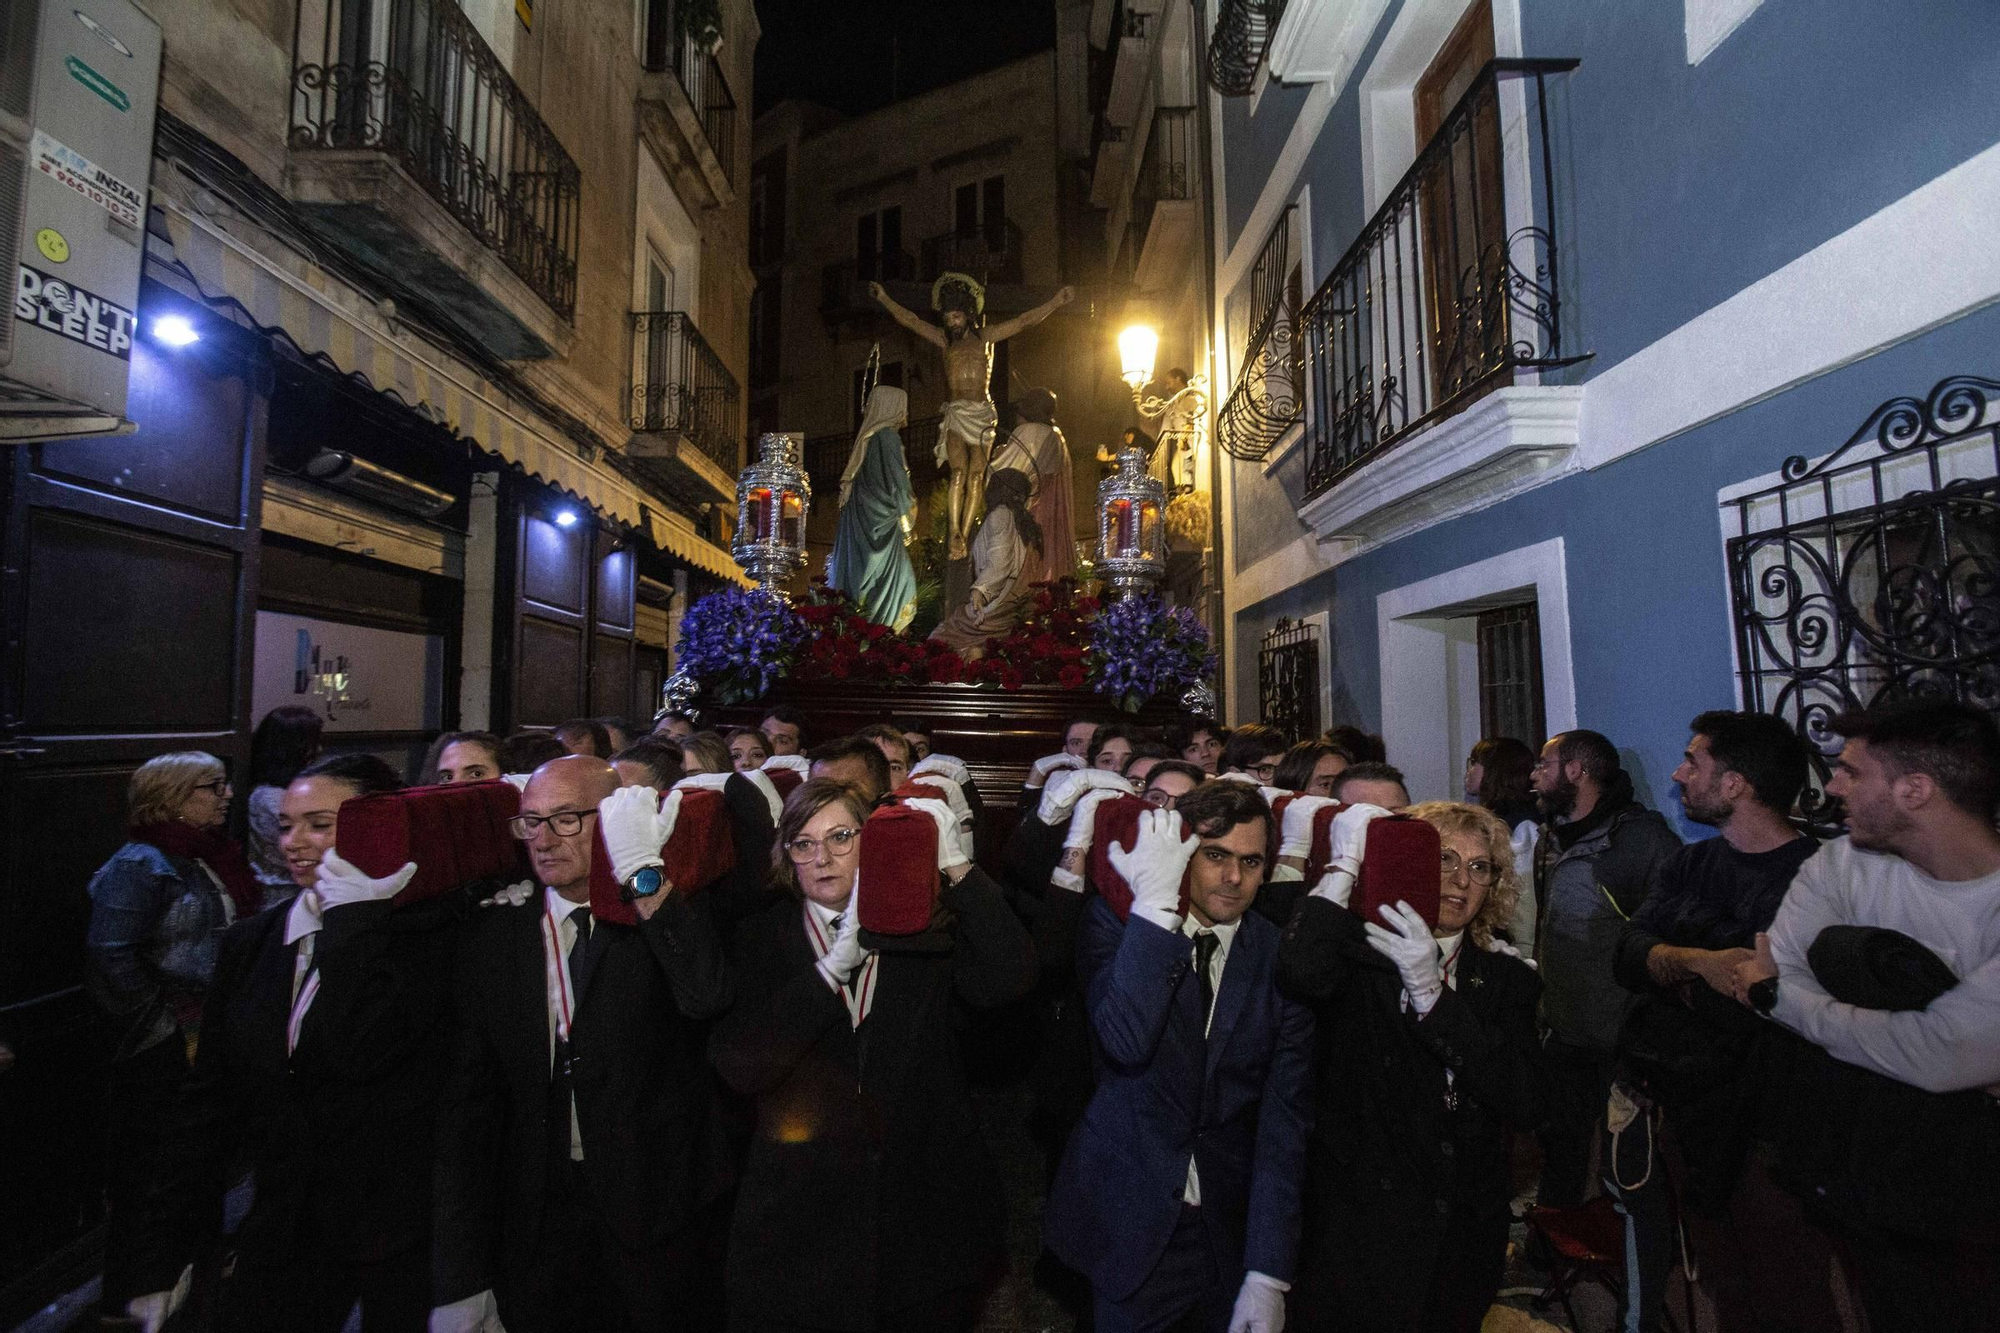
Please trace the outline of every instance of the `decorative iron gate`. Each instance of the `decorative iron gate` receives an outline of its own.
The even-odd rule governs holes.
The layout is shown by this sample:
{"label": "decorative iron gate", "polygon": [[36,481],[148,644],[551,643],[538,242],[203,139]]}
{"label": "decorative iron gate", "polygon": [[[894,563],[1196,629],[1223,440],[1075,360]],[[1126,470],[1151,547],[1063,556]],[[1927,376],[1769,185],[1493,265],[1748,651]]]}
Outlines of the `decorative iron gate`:
{"label": "decorative iron gate", "polygon": [[1320,704],[1320,634],[1318,626],[1282,618],[1263,638],[1259,659],[1259,714],[1261,722],[1275,727],[1296,740],[1317,738],[1321,733]]}
{"label": "decorative iron gate", "polygon": [[1901,697],[1949,698],[2000,712],[2000,407],[2000,381],[1960,375],[1939,382],[1925,399],[1899,397],[1879,405],[1849,440],[1816,464],[1799,455],[1784,462],[1779,485],[1727,502],[1739,525],[1727,548],[1743,705],[1782,716],[1810,740],[1822,757],[1800,807],[1807,820],[1824,825],[1836,816],[1822,790],[1826,762],[1841,744],[1827,724],[1838,713]]}

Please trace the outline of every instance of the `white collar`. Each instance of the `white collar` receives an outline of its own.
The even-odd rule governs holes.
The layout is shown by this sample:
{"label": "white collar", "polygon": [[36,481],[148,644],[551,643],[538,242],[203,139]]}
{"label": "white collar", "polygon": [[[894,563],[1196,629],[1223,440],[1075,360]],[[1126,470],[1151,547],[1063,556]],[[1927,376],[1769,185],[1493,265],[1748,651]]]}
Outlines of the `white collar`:
{"label": "white collar", "polygon": [[1241,924],[1242,917],[1227,923],[1210,926],[1203,926],[1190,910],[1183,920],[1182,933],[1189,938],[1193,938],[1202,931],[1209,931],[1215,934],[1219,939],[1218,952],[1225,957]]}
{"label": "white collar", "polygon": [[552,887],[544,886],[545,909],[558,924],[564,921],[573,913],[580,910],[588,912],[588,902],[576,903],[564,897]]}
{"label": "white collar", "polygon": [[829,908],[810,898],[804,899],[807,908],[830,942],[835,934],[834,921],[836,917],[843,917],[848,909],[852,907],[853,901],[851,895],[848,903],[840,909]]}
{"label": "white collar", "polygon": [[284,934],[284,943],[288,946],[307,936],[317,933],[322,928],[323,912],[322,900],[316,890],[305,890],[295,895],[288,910]]}

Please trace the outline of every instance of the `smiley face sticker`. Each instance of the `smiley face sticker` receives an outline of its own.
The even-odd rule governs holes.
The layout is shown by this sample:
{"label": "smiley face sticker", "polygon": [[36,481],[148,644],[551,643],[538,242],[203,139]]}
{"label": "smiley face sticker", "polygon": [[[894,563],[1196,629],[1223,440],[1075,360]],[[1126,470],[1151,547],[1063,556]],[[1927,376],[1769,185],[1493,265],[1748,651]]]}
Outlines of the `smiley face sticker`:
{"label": "smiley face sticker", "polygon": [[62,233],[53,228],[44,227],[35,232],[35,241],[40,254],[51,263],[60,264],[66,262],[70,255],[69,243]]}

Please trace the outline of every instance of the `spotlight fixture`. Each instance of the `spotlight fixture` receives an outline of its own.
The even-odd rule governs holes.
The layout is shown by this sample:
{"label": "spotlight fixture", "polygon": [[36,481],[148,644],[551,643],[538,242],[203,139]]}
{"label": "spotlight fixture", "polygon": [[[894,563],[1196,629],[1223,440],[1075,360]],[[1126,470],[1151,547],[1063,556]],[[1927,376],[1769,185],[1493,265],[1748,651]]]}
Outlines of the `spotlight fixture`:
{"label": "spotlight fixture", "polygon": [[152,335],[155,340],[170,347],[184,347],[200,340],[200,335],[188,318],[178,313],[158,316],[152,323]]}
{"label": "spotlight fixture", "polygon": [[554,511],[553,520],[559,527],[568,528],[574,526],[578,520],[578,514],[572,509],[565,508]]}

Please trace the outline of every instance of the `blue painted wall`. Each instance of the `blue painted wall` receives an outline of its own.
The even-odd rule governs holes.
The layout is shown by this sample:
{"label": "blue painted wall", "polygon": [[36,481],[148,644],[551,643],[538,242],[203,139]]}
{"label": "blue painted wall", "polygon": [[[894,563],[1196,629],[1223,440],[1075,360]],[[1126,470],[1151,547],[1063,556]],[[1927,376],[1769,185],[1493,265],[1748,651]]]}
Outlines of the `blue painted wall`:
{"label": "blue painted wall", "polygon": [[[1638,759],[1634,776],[1661,807],[1680,814],[1669,778],[1686,740],[1686,722],[1704,708],[1735,706],[1739,697],[1731,668],[1731,625],[1717,497],[1719,489],[1775,471],[1790,454],[1820,455],[1842,444],[1881,401],[1900,394],[1924,395],[1940,378],[1959,373],[2000,374],[2000,308],[1990,308],[1595,472],[1559,481],[1366,554],[1260,605],[1238,621],[1236,670],[1254,682],[1257,638],[1276,618],[1330,609],[1334,719],[1377,729],[1381,718],[1376,599],[1379,593],[1559,535],[1565,542],[1572,648],[1579,724],[1602,731]],[[1687,837],[1706,832],[1682,822]]]}

